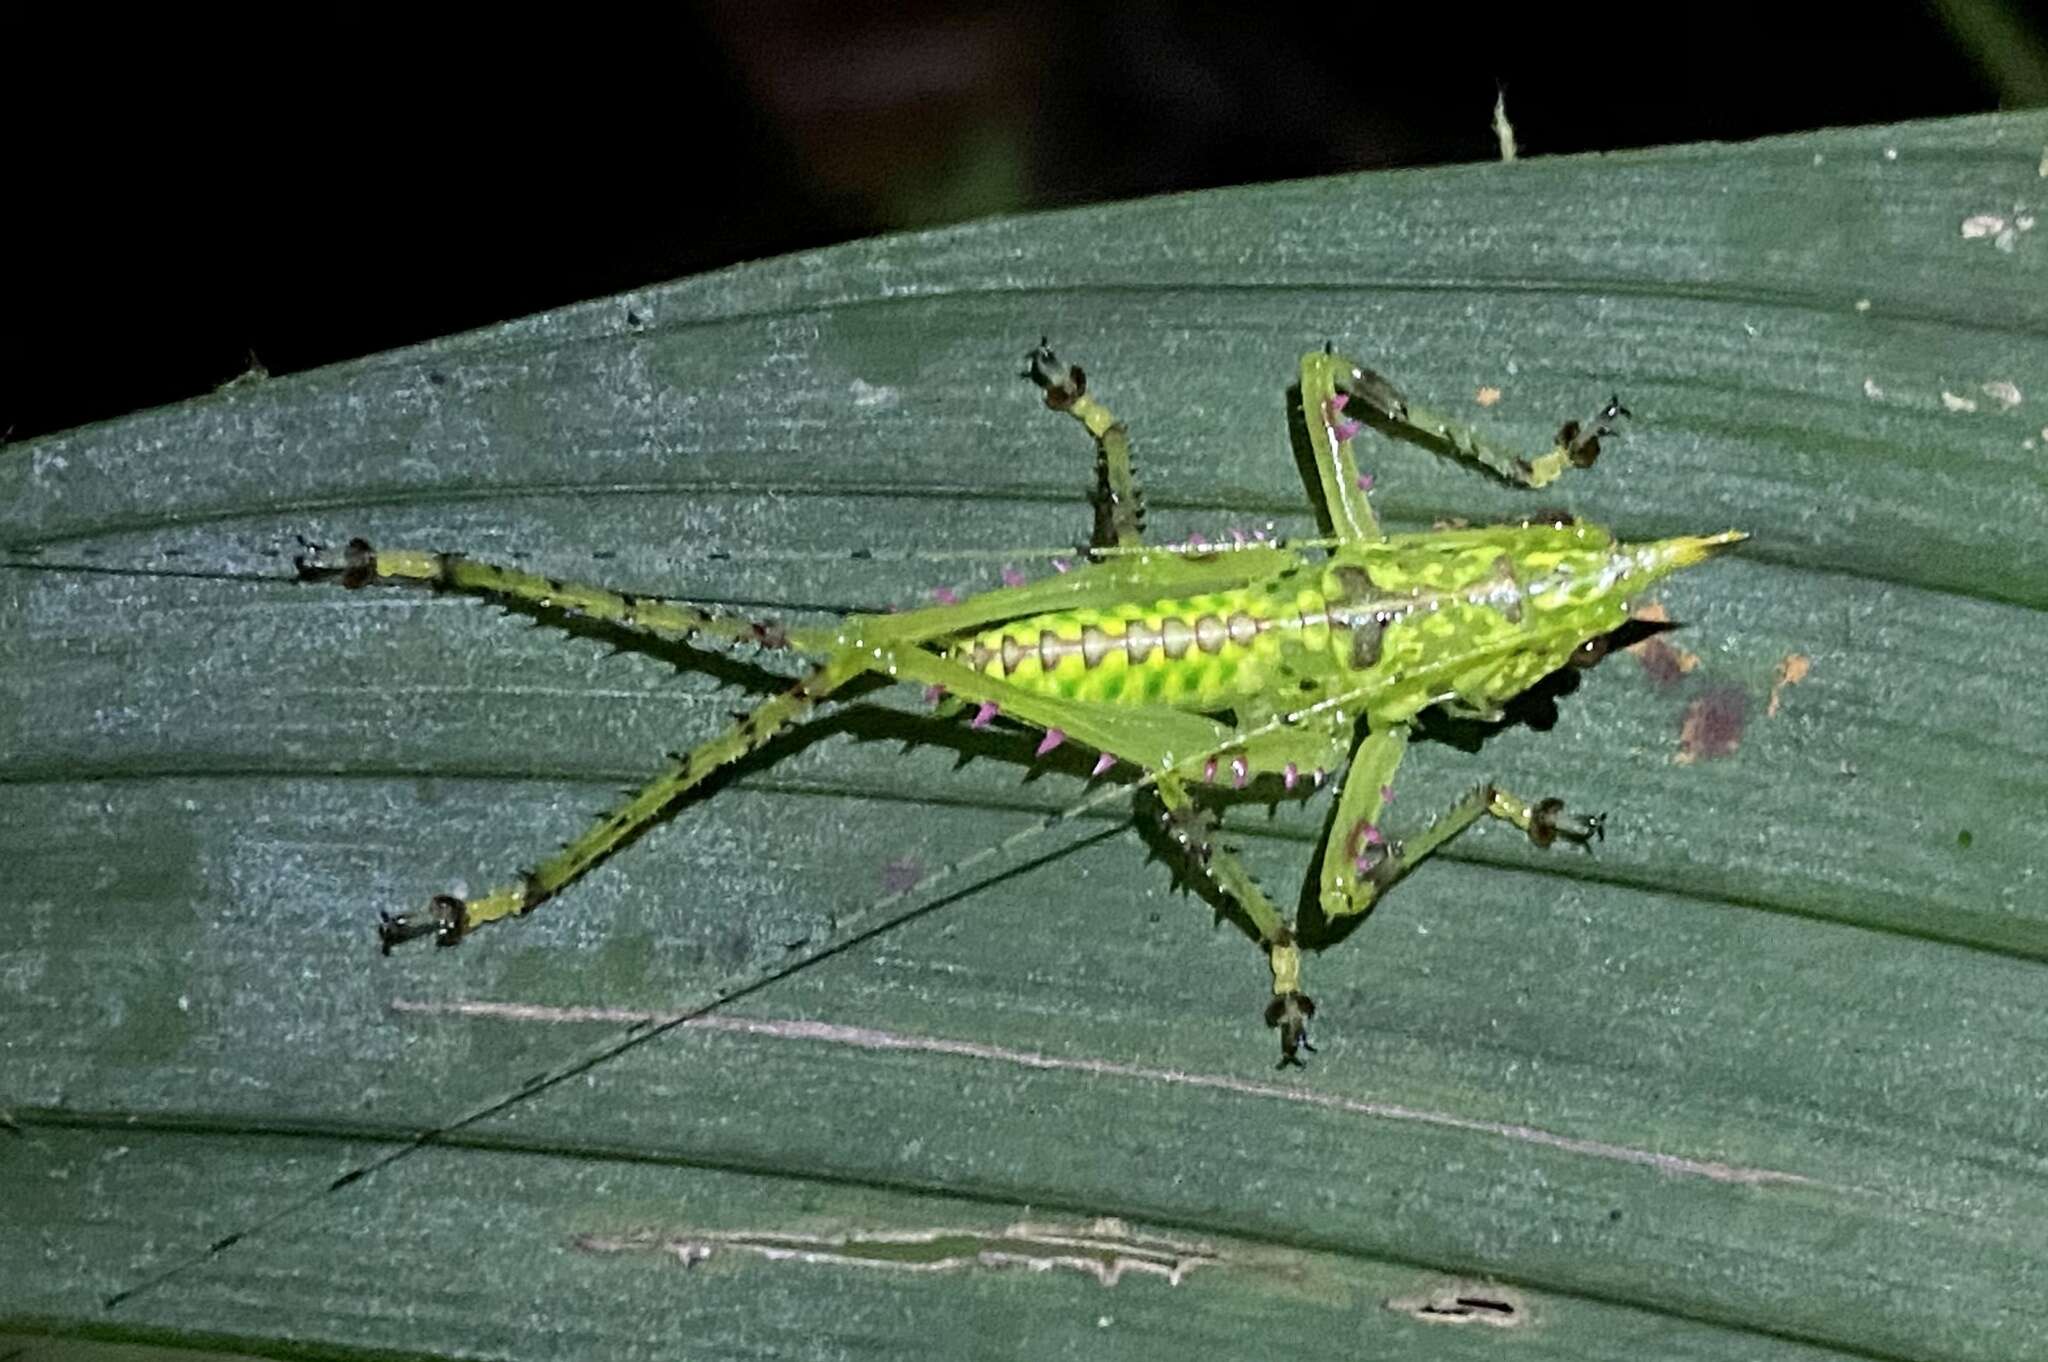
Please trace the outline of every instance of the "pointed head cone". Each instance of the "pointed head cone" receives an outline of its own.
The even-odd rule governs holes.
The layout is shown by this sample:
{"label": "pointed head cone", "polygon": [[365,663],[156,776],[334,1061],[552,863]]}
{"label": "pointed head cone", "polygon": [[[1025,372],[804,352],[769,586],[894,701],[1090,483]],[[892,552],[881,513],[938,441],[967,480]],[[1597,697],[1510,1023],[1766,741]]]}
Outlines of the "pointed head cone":
{"label": "pointed head cone", "polygon": [[1623,594],[1632,596],[1675,571],[1701,563],[1726,547],[1742,542],[1750,536],[1745,532],[1731,529],[1720,533],[1698,536],[1682,536],[1634,544],[1616,546],[1615,556],[1620,567],[1619,582]]}

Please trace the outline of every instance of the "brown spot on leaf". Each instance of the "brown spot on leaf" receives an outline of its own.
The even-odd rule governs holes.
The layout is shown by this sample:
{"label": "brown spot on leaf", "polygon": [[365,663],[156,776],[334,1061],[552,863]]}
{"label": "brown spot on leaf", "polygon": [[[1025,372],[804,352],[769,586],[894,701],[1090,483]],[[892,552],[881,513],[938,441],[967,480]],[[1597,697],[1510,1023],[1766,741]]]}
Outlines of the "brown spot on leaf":
{"label": "brown spot on leaf", "polygon": [[1698,664],[1696,657],[1668,643],[1660,637],[1652,637],[1631,648],[1653,685],[1660,689],[1667,689],[1677,684],[1692,665]]}
{"label": "brown spot on leaf", "polygon": [[[1654,633],[1636,643],[1628,646],[1626,650],[1637,658],[1647,676],[1658,689],[1669,689],[1697,667],[1700,661],[1699,656],[1669,642],[1659,633]],[[1669,624],[1670,616],[1661,603],[1654,602],[1634,612],[1631,619],[1652,624]]]}
{"label": "brown spot on leaf", "polygon": [[1811,661],[1806,655],[1791,653],[1781,660],[1769,696],[1766,712],[1766,717],[1774,717],[1779,713],[1783,690],[1804,680],[1810,672]]}
{"label": "brown spot on leaf", "polygon": [[1687,707],[1682,721],[1679,751],[1674,759],[1682,765],[1704,759],[1716,759],[1731,755],[1739,745],[1746,725],[1747,695],[1738,686],[1718,686],[1708,690]]}
{"label": "brown spot on leaf", "polygon": [[889,894],[903,893],[914,887],[924,876],[924,866],[920,859],[913,855],[907,854],[883,865],[880,878],[882,891]]}

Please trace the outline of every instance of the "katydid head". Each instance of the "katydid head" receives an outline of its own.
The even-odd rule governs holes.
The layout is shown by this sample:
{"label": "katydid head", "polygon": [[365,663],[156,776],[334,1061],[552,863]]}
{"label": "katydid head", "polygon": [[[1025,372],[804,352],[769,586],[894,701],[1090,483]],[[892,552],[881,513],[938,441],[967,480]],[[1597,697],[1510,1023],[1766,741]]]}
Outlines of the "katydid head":
{"label": "katydid head", "polygon": [[1526,596],[1531,612],[1550,634],[1561,634],[1570,646],[1556,663],[1588,668],[1598,662],[1610,646],[1610,635],[1627,625],[1632,605],[1662,580],[1677,571],[1705,561],[1715,553],[1748,537],[1744,532],[1731,530],[1712,535],[1679,537],[1634,543],[1615,543],[1598,553],[1560,562],[1546,577],[1527,583]]}
{"label": "katydid head", "polygon": [[1514,594],[1515,633],[1494,635],[1490,659],[1477,660],[1453,681],[1457,704],[1482,710],[1499,706],[1562,667],[1591,668],[1612,648],[1617,631],[1627,629],[1633,604],[1666,577],[1748,537],[1742,532],[1732,530],[1705,536],[1686,536],[1636,543],[1613,543],[1594,552],[1524,558],[1501,574],[1515,586],[1496,590],[1495,598]]}
{"label": "katydid head", "polygon": [[1477,527],[1402,536],[1338,550],[1321,578],[1335,664],[1342,673],[1372,684],[1366,708],[1377,723],[1403,723],[1431,705],[1446,705],[1460,714],[1491,716],[1538,681],[1568,665],[1590,666],[1604,654],[1609,635],[1629,619],[1630,603],[1666,576],[1746,537],[1738,531],[1625,544],[1599,526],[1564,520],[1557,523]]}

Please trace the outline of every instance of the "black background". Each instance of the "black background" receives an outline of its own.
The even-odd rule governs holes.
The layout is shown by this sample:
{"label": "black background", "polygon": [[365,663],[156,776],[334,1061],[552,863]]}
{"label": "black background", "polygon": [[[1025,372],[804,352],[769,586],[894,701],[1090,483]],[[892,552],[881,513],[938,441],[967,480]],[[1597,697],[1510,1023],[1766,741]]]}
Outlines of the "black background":
{"label": "black background", "polygon": [[259,363],[272,374],[296,371],[712,268],[895,229],[1183,189],[1496,157],[1491,107],[1502,89],[1524,156],[1595,151],[2022,107],[2048,98],[2048,17],[2007,3],[1736,6],[1444,8],[1440,16],[1365,4],[1220,8],[1046,0],[993,4],[710,0],[622,26],[568,31],[563,10],[525,21],[501,10],[469,19],[363,18],[151,33],[109,20],[105,36],[11,34],[6,221],[11,221],[0,431],[17,440],[204,392]]}

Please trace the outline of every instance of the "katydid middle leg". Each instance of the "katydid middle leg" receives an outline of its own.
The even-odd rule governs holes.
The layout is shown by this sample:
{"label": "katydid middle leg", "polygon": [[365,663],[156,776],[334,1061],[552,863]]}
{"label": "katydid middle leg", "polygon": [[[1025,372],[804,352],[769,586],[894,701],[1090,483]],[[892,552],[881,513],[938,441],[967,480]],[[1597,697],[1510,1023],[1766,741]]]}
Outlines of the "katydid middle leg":
{"label": "katydid middle leg", "polygon": [[1311,352],[1302,358],[1302,402],[1326,497],[1333,510],[1344,509],[1353,527],[1332,516],[1340,538],[1377,533],[1368,509],[1362,514],[1355,508],[1364,501],[1348,442],[1362,428],[1358,416],[1370,415],[1442,443],[1454,453],[1522,486],[1539,489],[1558,478],[1567,468],[1592,466],[1601,451],[1600,441],[1615,434],[1614,420],[1630,415],[1618,398],[1611,398],[1589,420],[1565,422],[1549,452],[1530,457],[1501,446],[1471,424],[1409,400],[1393,383],[1353,359],[1327,352]]}
{"label": "katydid middle leg", "polygon": [[1561,839],[1583,845],[1604,835],[1604,815],[1569,815],[1561,799],[1526,801],[1490,783],[1474,788],[1412,838],[1388,840],[1379,825],[1409,734],[1404,724],[1369,733],[1356,750],[1322,852],[1318,902],[1327,921],[1362,913],[1409,871],[1483,816],[1496,817],[1521,829],[1540,847]]}
{"label": "katydid middle leg", "polygon": [[1097,444],[1097,489],[1095,495],[1095,522],[1090,548],[1135,548],[1143,544],[1144,509],[1127,427],[1087,392],[1085,375],[1079,366],[1061,364],[1044,340],[1028,355],[1026,375],[1044,390],[1045,402],[1050,409],[1071,415],[1087,429]]}
{"label": "katydid middle leg", "polygon": [[[1326,722],[1233,729],[1199,715],[1170,711],[1118,711],[1106,706],[1034,693],[916,647],[883,646],[874,666],[898,678],[941,686],[960,698],[1145,769],[1170,817],[1182,828],[1181,844],[1198,867],[1239,906],[1267,954],[1274,987],[1266,1021],[1281,1031],[1284,1064],[1297,1062],[1314,1004],[1301,989],[1301,957],[1292,924],[1257,884],[1234,849],[1185,831],[1199,815],[1196,782],[1243,787],[1256,778],[1278,779],[1286,790],[1318,786],[1343,757],[1346,732],[1341,718],[1333,715]],[[864,638],[858,657],[873,658],[877,652]]]}

